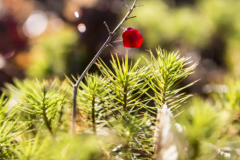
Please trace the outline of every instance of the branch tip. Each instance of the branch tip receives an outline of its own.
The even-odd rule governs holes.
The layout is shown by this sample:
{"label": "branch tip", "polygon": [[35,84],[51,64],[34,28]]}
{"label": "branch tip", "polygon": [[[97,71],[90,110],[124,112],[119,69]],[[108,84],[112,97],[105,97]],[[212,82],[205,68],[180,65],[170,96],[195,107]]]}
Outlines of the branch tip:
{"label": "branch tip", "polygon": [[131,16],[133,17],[128,17],[127,20],[130,19],[137,17],[138,16]]}
{"label": "branch tip", "polygon": [[130,8],[130,7],[127,2],[127,0],[125,0],[126,6],[129,10]]}
{"label": "branch tip", "polygon": [[104,23],[109,34],[111,35],[112,33],[109,28],[106,22],[107,21],[102,22]]}
{"label": "branch tip", "polygon": [[135,5],[134,8],[136,8],[144,6],[145,5]]}

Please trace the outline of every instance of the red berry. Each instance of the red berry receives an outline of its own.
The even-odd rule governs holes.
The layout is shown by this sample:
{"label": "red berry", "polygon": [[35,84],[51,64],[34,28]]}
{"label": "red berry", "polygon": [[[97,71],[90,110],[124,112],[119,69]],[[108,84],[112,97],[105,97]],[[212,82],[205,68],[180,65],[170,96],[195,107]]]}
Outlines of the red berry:
{"label": "red berry", "polygon": [[126,28],[123,33],[122,35],[123,41],[123,45],[124,47],[133,48],[139,48],[141,45],[143,41],[142,35],[139,32],[139,31],[133,28]]}

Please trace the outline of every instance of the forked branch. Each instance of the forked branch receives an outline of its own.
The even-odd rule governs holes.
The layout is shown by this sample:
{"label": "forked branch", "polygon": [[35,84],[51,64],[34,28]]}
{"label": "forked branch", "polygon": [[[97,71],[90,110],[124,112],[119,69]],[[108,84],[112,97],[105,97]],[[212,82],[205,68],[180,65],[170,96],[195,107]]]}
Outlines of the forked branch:
{"label": "forked branch", "polygon": [[[109,31],[111,30],[107,27],[107,29],[109,33],[109,35],[106,41],[105,42],[96,54],[92,60],[88,65],[81,75],[78,79],[74,86],[73,87],[74,91],[73,92],[73,102],[72,119],[71,132],[73,136],[75,134],[75,130],[76,114],[76,110],[77,92],[78,88],[80,83],[85,75],[102,52],[109,44],[111,40],[116,33],[121,27],[121,26],[125,21],[129,19],[129,17],[132,12],[137,6],[136,5],[136,1],[138,0],[134,0],[134,1],[131,7],[127,5],[128,7],[128,11],[124,18],[121,21],[117,26],[112,32]],[[105,22],[106,27],[107,26],[106,24]]]}

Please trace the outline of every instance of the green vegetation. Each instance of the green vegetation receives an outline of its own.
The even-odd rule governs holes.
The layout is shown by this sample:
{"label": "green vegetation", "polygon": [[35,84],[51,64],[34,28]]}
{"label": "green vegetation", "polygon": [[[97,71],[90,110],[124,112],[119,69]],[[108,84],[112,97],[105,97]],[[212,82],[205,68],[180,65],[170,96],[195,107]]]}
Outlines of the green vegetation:
{"label": "green vegetation", "polygon": [[[229,86],[225,86],[225,90],[218,88],[224,86],[212,86],[212,96],[211,100],[204,101],[196,96],[184,105],[184,102],[192,96],[184,93],[184,89],[194,84],[193,82],[181,88],[178,87],[179,83],[195,70],[196,64],[191,64],[188,57],[182,57],[177,53],[173,52],[169,53],[158,48],[156,56],[150,51],[151,60],[141,57],[134,63],[129,61],[128,54],[120,61],[119,56],[112,56],[111,69],[99,58],[96,64],[101,74],[88,74],[85,78],[85,83],[81,82],[78,94],[78,112],[76,125],[77,129],[75,137],[69,134],[71,119],[71,111],[72,99],[71,86],[72,82],[69,77],[63,82],[57,79],[50,81],[27,80],[21,81],[15,80],[14,85],[7,84],[3,90],[5,94],[0,97],[0,140],[1,144],[0,153],[1,159],[19,159],[23,160],[44,159],[62,159],[66,160],[79,159],[85,160],[90,159],[155,159],[165,159],[171,155],[178,159],[230,159],[236,159],[239,155],[239,141],[238,134],[240,129],[239,124],[239,106],[238,101],[239,93],[238,80],[231,79],[226,81]],[[140,61],[147,61],[145,66],[139,66]]]}

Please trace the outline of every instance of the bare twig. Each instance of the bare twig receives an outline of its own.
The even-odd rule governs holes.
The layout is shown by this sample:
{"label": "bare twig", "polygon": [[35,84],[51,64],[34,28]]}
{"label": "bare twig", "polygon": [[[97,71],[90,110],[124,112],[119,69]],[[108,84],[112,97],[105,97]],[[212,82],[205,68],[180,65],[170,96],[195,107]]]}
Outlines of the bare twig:
{"label": "bare twig", "polygon": [[112,43],[124,42],[122,41],[124,40],[118,40],[111,42]]}
{"label": "bare twig", "polygon": [[135,16],[131,16],[133,17],[128,17],[127,20],[130,19],[137,17]]}
{"label": "bare twig", "polygon": [[125,1],[127,8],[131,9],[130,8],[130,7],[127,2],[127,0],[125,0]]}
{"label": "bare twig", "polygon": [[84,76],[88,71],[93,64],[102,52],[107,46],[113,37],[116,33],[121,27],[121,26],[128,18],[134,9],[135,9],[136,5],[135,5],[137,0],[134,0],[134,1],[131,7],[129,7],[129,9],[126,15],[125,16],[113,31],[112,33],[111,31],[107,39],[100,49],[96,54],[92,60],[88,65],[81,75],[78,79],[74,86],[73,87],[74,91],[73,92],[73,102],[72,119],[71,132],[73,136],[75,134],[75,130],[76,114],[76,109],[77,93],[78,87],[80,83]]}
{"label": "bare twig", "polygon": [[109,34],[109,35],[112,34],[112,33],[109,28],[106,22],[104,20],[104,23],[106,27]]}
{"label": "bare twig", "polygon": [[145,5],[135,5],[134,9],[135,8],[136,8],[144,6]]}

